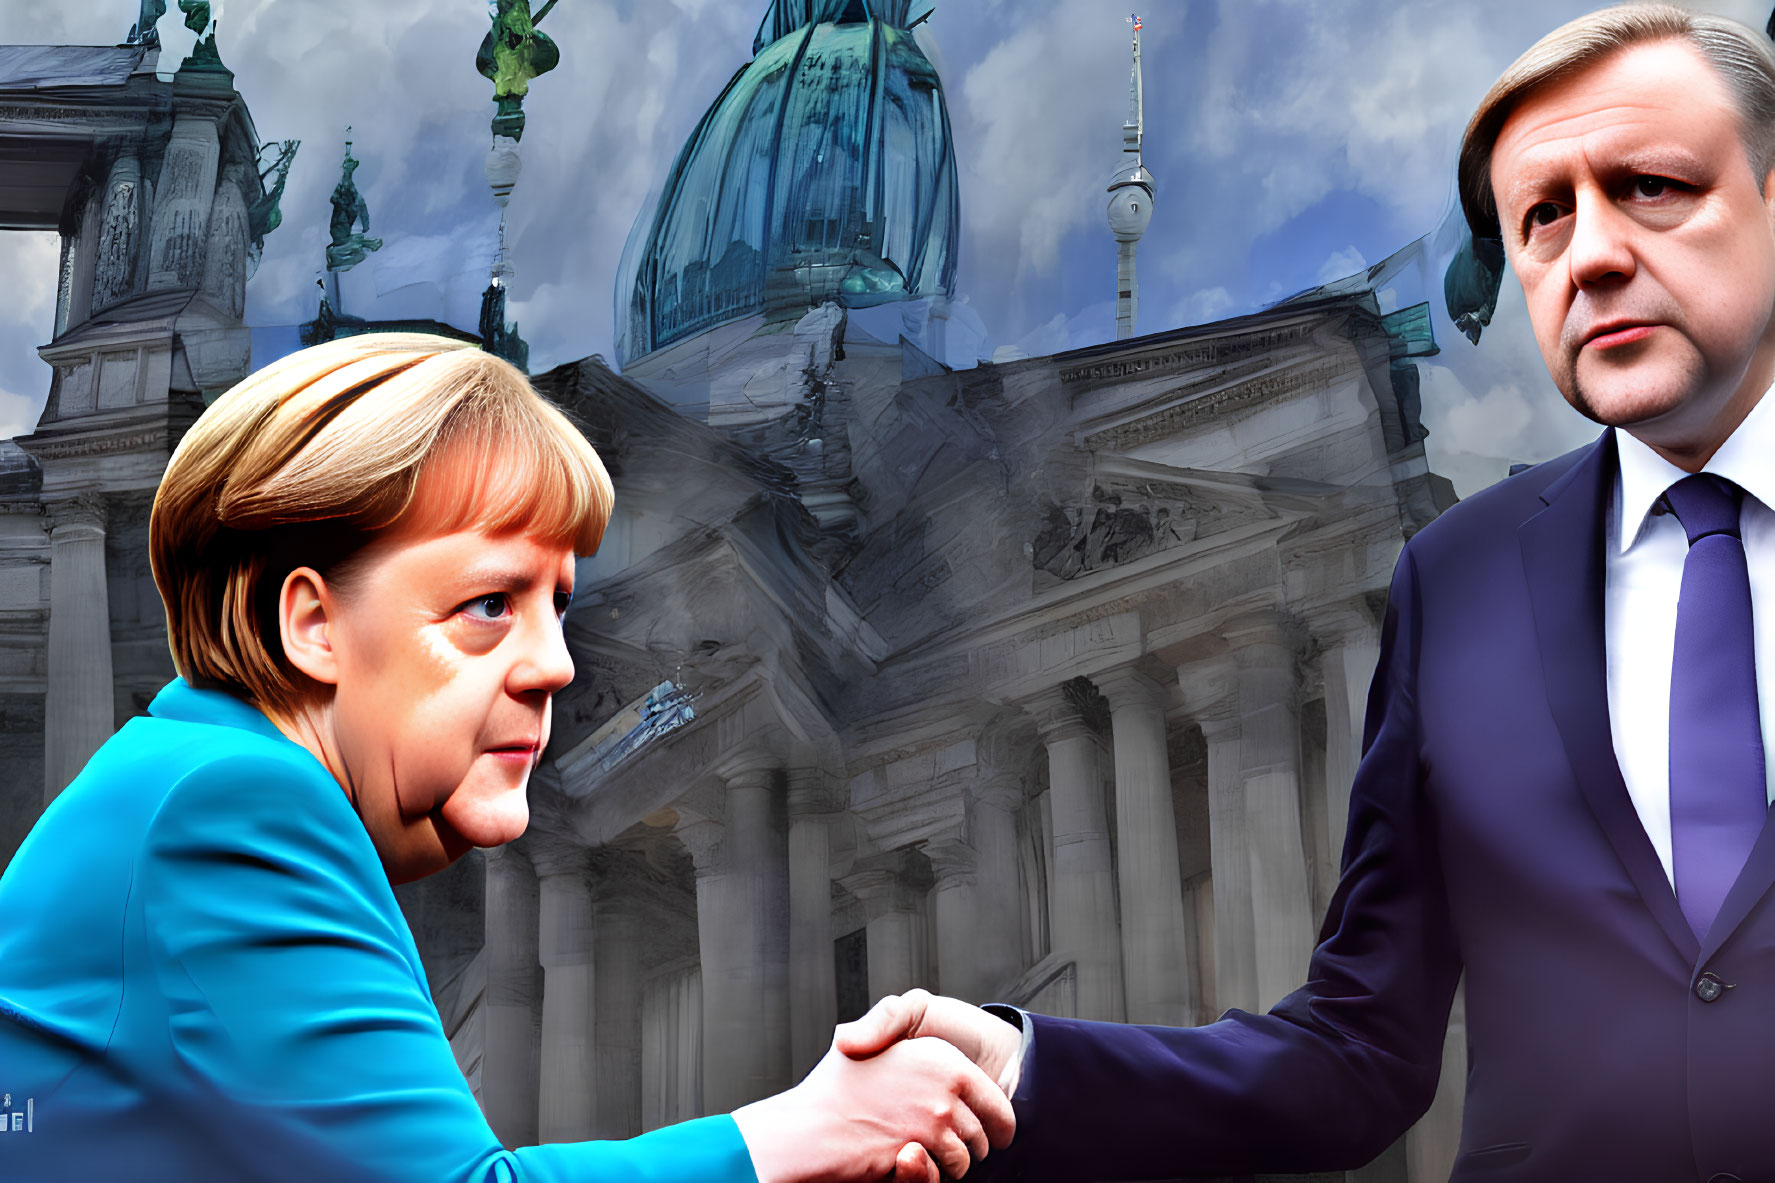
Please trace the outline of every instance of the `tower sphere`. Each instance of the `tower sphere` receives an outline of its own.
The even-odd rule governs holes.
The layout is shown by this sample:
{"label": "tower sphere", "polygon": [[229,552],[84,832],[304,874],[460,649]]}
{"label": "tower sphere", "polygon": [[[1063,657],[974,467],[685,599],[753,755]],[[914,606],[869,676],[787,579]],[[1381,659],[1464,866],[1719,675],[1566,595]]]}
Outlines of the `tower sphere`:
{"label": "tower sphere", "polygon": [[1137,242],[1143,235],[1151,219],[1156,182],[1150,173],[1142,166],[1136,165],[1119,172],[1109,186],[1108,218],[1112,233],[1118,242]]}

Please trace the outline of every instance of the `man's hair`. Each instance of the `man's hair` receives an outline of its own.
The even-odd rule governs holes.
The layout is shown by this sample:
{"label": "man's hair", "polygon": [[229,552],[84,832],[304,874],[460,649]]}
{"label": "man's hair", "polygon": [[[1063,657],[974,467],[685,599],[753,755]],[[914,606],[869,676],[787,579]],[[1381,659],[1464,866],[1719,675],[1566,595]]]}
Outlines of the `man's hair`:
{"label": "man's hair", "polygon": [[1775,56],[1767,38],[1735,20],[1711,15],[1694,13],[1667,3],[1629,3],[1606,8],[1576,19],[1549,33],[1518,58],[1489,89],[1466,127],[1459,154],[1458,190],[1464,214],[1475,238],[1501,237],[1490,175],[1491,156],[1498,134],[1511,112],[1531,92],[1582,70],[1629,46],[1665,39],[1682,39],[1691,44],[1716,71],[1737,109],[1740,135],[1759,188],[1775,161]]}
{"label": "man's hair", "polygon": [[[252,375],[219,397],[186,433],[169,461],[149,518],[149,544],[152,572],[166,610],[169,643],[178,673],[193,685],[233,692],[272,712],[290,714],[313,696],[317,687],[291,666],[282,648],[276,610],[283,581],[296,567],[312,567],[331,582],[350,584],[350,561],[371,542],[404,524],[441,533],[477,527],[492,533],[517,529],[587,554],[595,551],[611,513],[613,494],[608,474],[585,436],[513,366],[464,342],[421,334],[385,333],[349,337],[294,353]],[[414,491],[429,474],[426,499],[415,504]]]}

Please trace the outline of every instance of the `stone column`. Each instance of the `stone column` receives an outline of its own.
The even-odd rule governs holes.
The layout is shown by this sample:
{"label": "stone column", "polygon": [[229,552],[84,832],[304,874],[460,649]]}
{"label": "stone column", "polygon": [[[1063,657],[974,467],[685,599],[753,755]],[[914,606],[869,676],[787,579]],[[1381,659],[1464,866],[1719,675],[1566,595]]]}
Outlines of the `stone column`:
{"label": "stone column", "polygon": [[830,1047],[837,1018],[835,967],[831,923],[830,818],[834,803],[822,776],[812,769],[794,769],[788,776],[789,840],[789,941],[791,1016],[791,1078],[800,1081]]}
{"label": "stone column", "polygon": [[866,921],[869,996],[871,1004],[888,995],[902,993],[915,987],[930,987],[924,950],[926,938],[921,902],[930,880],[920,883],[909,851],[895,851],[858,858],[853,871],[840,882],[862,902]]}
{"label": "stone column", "polygon": [[1118,880],[1120,887],[1122,952],[1129,1023],[1179,1026],[1188,1024],[1192,1014],[1186,927],[1164,716],[1169,696],[1155,681],[1127,668],[1094,679],[1111,705],[1115,776]]}
{"label": "stone column", "polygon": [[538,1093],[540,1074],[540,1016],[542,977],[539,960],[539,889],[532,866],[523,854],[509,846],[486,850],[484,942],[487,972],[481,1063],[481,1106],[490,1126],[507,1149],[538,1142]]}
{"label": "stone column", "polygon": [[1379,657],[1379,632],[1367,616],[1351,613],[1328,627],[1322,658],[1326,720],[1326,752],[1325,769],[1328,846],[1333,861],[1340,867],[1353,780],[1360,758],[1368,691]]}
{"label": "stone column", "polygon": [[[1251,865],[1240,764],[1241,736],[1235,698],[1227,698],[1197,716],[1206,744],[1210,826],[1211,889],[1213,913],[1214,1005],[1217,1012],[1235,1009],[1257,1011],[1256,945],[1252,901]],[[1181,668],[1179,679],[1188,688],[1211,676],[1202,666]]]}
{"label": "stone column", "polygon": [[641,1133],[641,949],[643,937],[641,920],[633,900],[625,896],[620,879],[603,884],[595,910],[593,944],[593,970],[594,1101],[591,1138],[621,1140]]}
{"label": "stone column", "polygon": [[703,1007],[703,1104],[709,1113],[723,1113],[788,1087],[791,1082],[789,1031],[788,954],[788,858],[777,772],[767,766],[754,764],[726,769],[725,824],[692,820],[678,828],[696,866]]}
{"label": "stone column", "polygon": [[925,850],[937,879],[934,901],[938,953],[937,982],[940,992],[975,1003],[992,1002],[1023,971],[1023,919],[1017,850],[1016,811],[1023,801],[1022,783],[1010,775],[989,773],[968,793],[963,837],[927,843]]}
{"label": "stone column", "polygon": [[646,1131],[705,1115],[701,1099],[702,1050],[702,1009],[701,970],[693,966],[664,973],[651,982],[644,994],[642,1013],[642,1129]]}
{"label": "stone column", "polygon": [[220,160],[220,142],[215,120],[194,111],[178,114],[164,156],[150,230],[147,285],[149,291],[198,287],[202,279],[211,210],[216,190]]}
{"label": "stone column", "polygon": [[542,1143],[592,1139],[596,1079],[592,1027],[594,988],[593,899],[588,850],[564,847],[545,851],[532,848],[540,886],[539,957],[543,972],[543,989],[539,1133]]}
{"label": "stone column", "polygon": [[115,700],[105,550],[107,517],[104,502],[97,493],[87,493],[48,507],[51,548],[51,599],[47,646],[47,686],[45,702],[45,766],[44,805],[48,806],[115,729]]}
{"label": "stone column", "polygon": [[1051,863],[1050,928],[1052,951],[1075,959],[1078,988],[1078,1017],[1121,1022],[1125,1016],[1120,935],[1098,739],[1063,692],[1057,688],[1031,704],[1050,758]]}
{"label": "stone column", "polygon": [[[98,311],[132,294],[137,288],[138,256],[144,209],[140,163],[133,154],[125,153],[113,162],[102,197],[90,284],[86,292],[75,291],[74,297],[87,293],[91,311]],[[78,324],[88,309],[80,309],[76,301],[71,303],[70,314]]]}
{"label": "stone column", "polygon": [[1295,656],[1273,623],[1266,621],[1228,632],[1228,640],[1235,644],[1240,724],[1239,776],[1243,784],[1251,873],[1251,897],[1256,948],[1257,1006],[1265,1010],[1304,983],[1315,931],[1302,835],[1300,804],[1300,742],[1298,718],[1298,673]]}

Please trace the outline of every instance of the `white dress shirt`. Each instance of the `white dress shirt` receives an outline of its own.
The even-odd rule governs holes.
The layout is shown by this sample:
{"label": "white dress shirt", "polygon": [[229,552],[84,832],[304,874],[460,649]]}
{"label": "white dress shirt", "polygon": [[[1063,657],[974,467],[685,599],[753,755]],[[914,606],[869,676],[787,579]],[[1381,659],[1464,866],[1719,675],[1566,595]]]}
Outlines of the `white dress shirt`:
{"label": "white dress shirt", "polygon": [[[1670,689],[1678,598],[1688,546],[1686,533],[1674,514],[1651,512],[1666,489],[1688,475],[1624,430],[1614,429],[1619,465],[1606,536],[1605,636],[1609,709],[1614,750],[1630,797],[1674,890],[1669,794]],[[1728,478],[1746,491],[1739,520],[1751,586],[1759,713],[1766,755],[1775,731],[1775,508],[1775,395],[1766,394],[1701,470]],[[1775,801],[1775,762],[1765,756],[1769,801]]]}

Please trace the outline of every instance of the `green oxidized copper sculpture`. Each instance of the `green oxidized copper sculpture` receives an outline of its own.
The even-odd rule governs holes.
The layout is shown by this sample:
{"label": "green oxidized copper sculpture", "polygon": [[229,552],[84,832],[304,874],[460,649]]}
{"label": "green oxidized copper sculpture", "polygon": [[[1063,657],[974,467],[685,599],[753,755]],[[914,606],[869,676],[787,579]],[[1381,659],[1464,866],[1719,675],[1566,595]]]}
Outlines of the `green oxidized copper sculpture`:
{"label": "green oxidized copper sculpture", "polygon": [[[221,64],[216,43],[211,7],[207,0],[178,0],[178,8],[185,14],[184,24],[196,34],[198,39],[191,53],[181,67],[201,70],[210,67],[219,68]],[[164,2],[159,6],[164,10]]]}
{"label": "green oxidized copper sculpture", "polygon": [[[292,138],[263,146],[260,155],[260,184],[264,194],[249,207],[249,217],[251,233],[255,240],[260,240],[280,225],[282,218],[280,202],[300,141]],[[273,154],[268,164],[264,159],[268,153]]]}
{"label": "green oxidized copper sculpture", "polygon": [[166,11],[166,0],[141,0],[139,10],[138,20],[130,32],[126,44],[158,47],[160,43],[156,25]]}
{"label": "green oxidized copper sculpture", "polygon": [[[360,162],[351,155],[351,142],[348,137],[342,167],[342,175],[331,197],[333,211],[330,224],[331,242],[326,250],[327,270],[336,272],[348,270],[364,260],[368,253],[380,249],[383,240],[367,236],[369,217],[366,201],[355,185],[353,175]],[[361,223],[363,232],[353,232],[354,223]]]}
{"label": "green oxidized copper sculpture", "polygon": [[1447,267],[1444,278],[1444,297],[1448,316],[1468,339],[1476,345],[1485,326],[1489,325],[1495,311],[1505,267],[1505,258],[1501,240],[1488,238],[1475,240],[1469,231],[1464,230],[1461,245]]}
{"label": "green oxidized copper sculpture", "polygon": [[530,0],[493,0],[491,29],[483,40],[476,57],[477,70],[495,84],[496,113],[492,121],[493,135],[521,139],[525,118],[522,105],[530,80],[558,66],[559,50],[553,41],[535,27],[553,7],[557,0],[549,0],[532,16]]}

